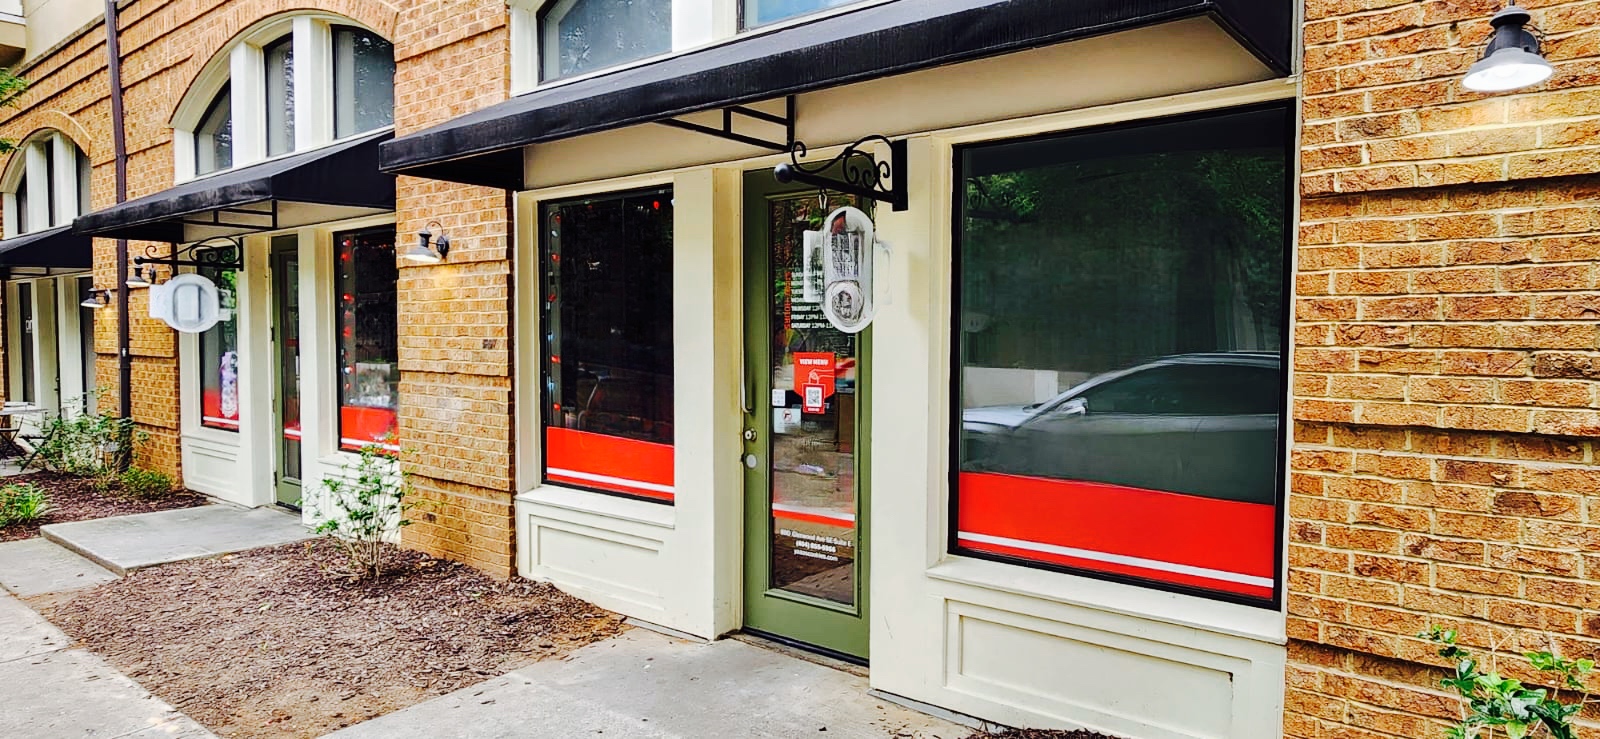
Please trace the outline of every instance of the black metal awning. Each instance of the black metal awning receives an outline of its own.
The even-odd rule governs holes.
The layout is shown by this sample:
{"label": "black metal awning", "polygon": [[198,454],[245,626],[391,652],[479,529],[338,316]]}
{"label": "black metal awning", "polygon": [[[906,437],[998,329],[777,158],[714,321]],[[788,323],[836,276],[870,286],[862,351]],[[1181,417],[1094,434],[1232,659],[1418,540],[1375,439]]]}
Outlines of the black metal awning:
{"label": "black metal awning", "polygon": [[185,243],[210,238],[281,229],[392,211],[395,203],[394,176],[378,170],[378,145],[392,137],[392,132],[384,132],[192,180],[155,194],[133,200],[77,218],[71,228],[76,234],[175,243]]}
{"label": "black metal awning", "polygon": [[655,62],[528,94],[383,144],[381,168],[389,172],[510,189],[521,189],[524,176],[522,146],[771,99],[1189,17],[1210,16],[1267,66],[1284,75],[1290,72],[1294,3],[1286,0],[895,0],[769,33],[762,33]]}
{"label": "black metal awning", "polygon": [[92,238],[72,233],[71,226],[61,226],[55,228],[26,234],[0,241],[0,267],[30,267],[76,269],[86,269],[92,267]]}

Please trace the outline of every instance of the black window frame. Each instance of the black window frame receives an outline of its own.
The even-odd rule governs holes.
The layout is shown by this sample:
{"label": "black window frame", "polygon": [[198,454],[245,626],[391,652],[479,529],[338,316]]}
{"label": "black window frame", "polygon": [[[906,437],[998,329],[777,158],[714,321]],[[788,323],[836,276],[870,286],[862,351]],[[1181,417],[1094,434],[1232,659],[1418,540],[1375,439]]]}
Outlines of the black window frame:
{"label": "black window frame", "polygon": [[[1288,443],[1293,421],[1289,414],[1290,374],[1289,355],[1293,333],[1292,306],[1295,226],[1292,218],[1296,184],[1294,164],[1298,159],[1293,98],[1165,116],[1159,116],[1031,135],[957,144],[951,146],[950,277],[949,355],[945,358],[950,372],[948,391],[947,448],[946,552],[951,555],[1059,573],[1270,610],[1281,610],[1285,600],[1286,514]],[[994,145],[1053,140],[1079,135],[1123,131],[1261,111],[1282,111],[1287,122],[1282,141],[1286,165],[1282,194],[1284,218],[1280,347],[1281,374],[1280,378],[1274,508],[1275,543],[1272,597],[1267,599],[1144,578],[974,550],[963,547],[959,541],[960,477],[962,470],[962,301],[962,245],[965,204],[964,152]]]}

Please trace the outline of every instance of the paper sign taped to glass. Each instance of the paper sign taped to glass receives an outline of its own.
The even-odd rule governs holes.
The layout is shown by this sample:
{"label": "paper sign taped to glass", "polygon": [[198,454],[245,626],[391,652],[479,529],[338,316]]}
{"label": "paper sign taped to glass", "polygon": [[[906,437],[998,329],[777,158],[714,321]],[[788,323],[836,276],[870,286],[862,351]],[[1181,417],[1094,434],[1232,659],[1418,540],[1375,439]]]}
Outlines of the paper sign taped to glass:
{"label": "paper sign taped to glass", "polygon": [[149,317],[161,320],[177,331],[188,333],[199,333],[208,330],[223,318],[219,290],[211,280],[199,274],[180,274],[166,282],[149,288]]}
{"label": "paper sign taped to glass", "polygon": [[822,231],[804,232],[804,299],[810,302],[821,302],[824,315],[832,326],[845,334],[859,333],[870,324],[875,314],[874,265],[876,252],[883,252],[886,269],[892,253],[888,244],[875,238],[873,221],[862,211],[846,205],[827,215]]}

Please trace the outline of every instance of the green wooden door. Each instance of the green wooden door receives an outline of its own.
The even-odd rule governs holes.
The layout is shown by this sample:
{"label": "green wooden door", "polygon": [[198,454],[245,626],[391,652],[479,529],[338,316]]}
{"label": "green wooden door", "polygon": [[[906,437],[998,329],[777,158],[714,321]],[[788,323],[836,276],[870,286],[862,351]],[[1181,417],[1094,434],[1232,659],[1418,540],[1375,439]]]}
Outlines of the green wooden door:
{"label": "green wooden door", "polygon": [[282,235],[271,239],[274,313],[273,334],[276,372],[275,373],[277,446],[275,478],[277,503],[298,509],[302,497],[301,464],[300,369],[299,322],[300,315],[298,241],[295,235]]}
{"label": "green wooden door", "polygon": [[746,628],[862,662],[868,657],[868,532],[866,475],[868,430],[867,333],[852,336],[835,330],[823,316],[820,302],[807,302],[802,289],[802,231],[819,228],[828,211],[843,205],[859,205],[856,198],[833,194],[822,204],[816,190],[781,186],[768,171],[755,171],[744,177],[745,359],[745,546],[744,611]]}

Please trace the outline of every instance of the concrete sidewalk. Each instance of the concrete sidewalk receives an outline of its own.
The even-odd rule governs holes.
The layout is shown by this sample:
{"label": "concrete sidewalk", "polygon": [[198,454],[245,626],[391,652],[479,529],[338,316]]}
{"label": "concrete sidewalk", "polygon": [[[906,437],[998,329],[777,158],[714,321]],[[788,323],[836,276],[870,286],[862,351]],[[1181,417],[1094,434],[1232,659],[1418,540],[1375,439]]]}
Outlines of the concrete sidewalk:
{"label": "concrete sidewalk", "polygon": [[145,567],[284,544],[311,538],[315,535],[303,526],[298,516],[273,508],[244,509],[228,505],[214,504],[197,507],[49,525],[41,527],[43,537],[77,553],[120,575]]}
{"label": "concrete sidewalk", "polygon": [[0,736],[42,739],[89,737],[143,739],[162,737],[201,739],[215,737],[211,732],[155,697],[92,653],[68,647],[70,639],[12,595],[0,593],[0,685],[7,686],[6,708],[0,712]]}
{"label": "concrete sidewalk", "polygon": [[585,647],[563,658],[543,661],[500,677],[331,734],[336,739],[487,739],[505,737],[581,737],[585,736],[704,739],[719,737],[787,737],[964,739],[974,730],[877,699],[868,693],[867,679],[732,639],[705,644],[676,639],[636,627],[615,638]]}

